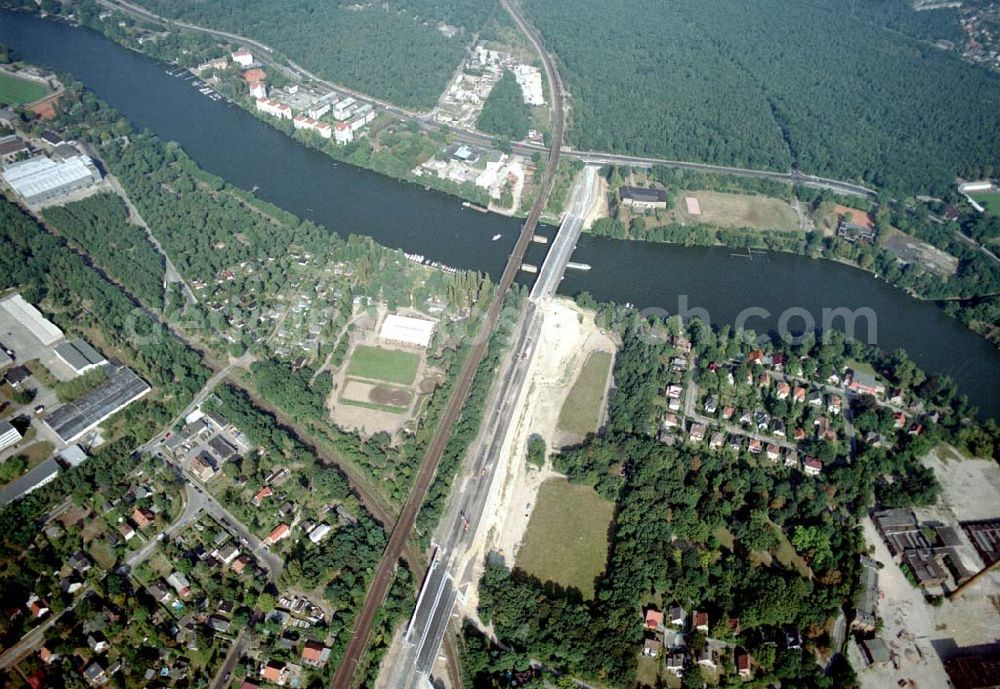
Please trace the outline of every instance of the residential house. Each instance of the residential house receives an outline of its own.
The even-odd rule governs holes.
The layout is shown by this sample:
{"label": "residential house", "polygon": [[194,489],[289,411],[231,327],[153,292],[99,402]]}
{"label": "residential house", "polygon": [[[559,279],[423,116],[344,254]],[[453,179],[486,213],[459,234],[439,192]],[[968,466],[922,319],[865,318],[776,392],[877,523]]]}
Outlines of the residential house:
{"label": "residential house", "polygon": [[136,507],[133,511],[131,517],[132,520],[139,529],[144,529],[154,523],[155,519],[155,514],[150,509],[143,507]]}
{"label": "residential house", "polygon": [[159,603],[165,605],[169,603],[172,598],[172,595],[168,588],[160,581],[157,581],[146,588],[147,593]]}
{"label": "residential house", "polygon": [[750,364],[763,365],[765,361],[765,353],[761,350],[752,350],[747,356],[747,360]]}
{"label": "residential house", "polygon": [[260,668],[260,677],[264,680],[283,687],[289,678],[289,670],[284,662],[269,660]]}
{"label": "residential house", "polygon": [[738,653],[736,656],[736,667],[738,675],[745,680],[750,679],[752,674],[751,667],[751,656],[746,653]]}
{"label": "residential house", "polygon": [[760,454],[762,447],[762,441],[757,438],[751,438],[749,441],[749,452],[752,454]]}
{"label": "residential house", "polygon": [[304,645],[301,656],[302,661],[307,664],[316,667],[321,667],[326,663],[330,654],[330,649],[326,647],[323,643],[313,640],[308,640]]}
{"label": "residential house", "polygon": [[765,453],[767,458],[772,461],[776,462],[780,459],[781,455],[781,451],[780,447],[770,442],[766,447]]}
{"label": "residential house", "polygon": [[644,640],[643,653],[644,656],[655,658],[660,654],[662,643],[657,639],[648,638]]}
{"label": "residential house", "polygon": [[134,537],[136,533],[133,527],[128,522],[124,522],[118,526],[118,532],[126,542],[130,540]]}
{"label": "residential house", "polygon": [[78,551],[70,556],[67,561],[71,568],[81,574],[85,574],[91,567],[91,562],[83,553]]}
{"label": "residential house", "polygon": [[821,460],[813,457],[806,457],[803,461],[803,472],[808,475],[817,476],[821,474],[823,470],[823,464]]}
{"label": "residential house", "polygon": [[666,413],[664,417],[664,425],[669,428],[676,428],[680,427],[680,422],[676,414],[670,413]]}
{"label": "residential house", "polygon": [[231,621],[227,618],[220,615],[212,615],[209,619],[208,624],[209,628],[218,633],[227,633],[231,626]]}
{"label": "residential house", "polygon": [[233,572],[237,574],[241,574],[245,568],[250,562],[249,556],[244,554],[236,558],[232,563],[230,567]]}
{"label": "residential house", "polygon": [[884,387],[872,374],[865,372],[852,371],[848,377],[847,387],[852,391],[858,394],[875,396],[883,394],[886,391]]}
{"label": "residential house", "polygon": [[88,684],[92,686],[98,686],[106,683],[108,677],[105,670],[101,664],[95,660],[84,666],[83,675]]}
{"label": "residential house", "polygon": [[806,399],[807,390],[803,387],[799,386],[795,386],[792,392],[792,398],[794,402],[799,403],[804,403]]}
{"label": "residential house", "polygon": [[313,528],[309,533],[309,539],[312,543],[316,544],[320,543],[325,536],[328,535],[332,528],[329,524],[321,523]]}
{"label": "residential house", "polygon": [[669,385],[667,389],[667,396],[672,399],[678,399],[682,396],[683,390],[682,386],[676,385]]}
{"label": "residential house", "polygon": [[256,507],[260,507],[264,499],[273,495],[273,491],[271,487],[267,485],[265,485],[256,493],[252,499],[252,504]]}
{"label": "residential house", "polygon": [[106,652],[110,647],[109,641],[103,633],[99,631],[95,631],[87,636],[87,643],[91,650],[96,654],[100,654]]}
{"label": "residential house", "polygon": [[668,607],[668,615],[667,615],[670,625],[682,628],[686,622],[687,614],[684,608],[678,605]]}
{"label": "residential house", "polygon": [[785,456],[784,465],[787,467],[798,468],[798,463],[799,459],[797,450],[791,449],[787,451]]}
{"label": "residential house", "polygon": [[729,405],[723,406],[722,415],[722,420],[730,420],[733,416],[735,412],[735,408]]}
{"label": "residential house", "polygon": [[693,442],[702,442],[704,439],[706,431],[705,425],[696,423],[692,427],[690,433],[690,440]]}
{"label": "residential house", "polygon": [[48,603],[43,599],[32,592],[26,603],[26,607],[31,614],[33,618],[37,619],[42,617],[49,613],[50,609]]}
{"label": "residential house", "polygon": [[714,670],[718,668],[718,655],[716,650],[711,643],[706,642],[701,651],[697,653],[696,660],[697,664]]}
{"label": "residential house", "polygon": [[231,543],[228,543],[212,553],[224,565],[229,566],[239,555],[239,549]]}
{"label": "residential house", "polygon": [[272,544],[290,536],[291,530],[287,524],[283,523],[279,523],[272,531],[265,540],[267,543]]}
{"label": "residential house", "polygon": [[666,670],[677,677],[681,677],[683,675],[685,659],[684,654],[679,652],[668,655],[665,661]]}
{"label": "residential house", "polygon": [[807,402],[809,405],[818,407],[822,405],[823,401],[823,397],[822,392],[818,390],[814,390],[808,394]]}
{"label": "residential house", "polygon": [[791,393],[791,387],[786,381],[782,380],[777,384],[776,393],[777,399],[782,400],[787,399]]}
{"label": "residential house", "polygon": [[234,62],[243,67],[248,67],[253,64],[254,60],[252,52],[245,48],[241,48],[236,51],[231,53],[231,57]]}
{"label": "residential house", "polygon": [[828,402],[827,409],[830,414],[835,415],[839,414],[841,411],[842,398],[838,395],[831,395]]}
{"label": "residential house", "polygon": [[712,434],[709,445],[710,449],[721,449],[725,442],[725,434],[721,432],[716,432]]}
{"label": "residential house", "polygon": [[663,628],[664,616],[663,612],[653,609],[646,610],[644,624],[645,629],[652,631],[656,631]]}
{"label": "residential house", "polygon": [[180,572],[174,572],[166,578],[167,583],[172,586],[179,597],[184,598],[190,595],[191,591],[190,586],[190,582],[185,575]]}
{"label": "residential house", "polygon": [[742,437],[735,434],[729,437],[729,446],[731,450],[738,453],[742,448]]}
{"label": "residential house", "polygon": [[715,397],[710,396],[705,400],[704,407],[705,413],[711,415],[716,413],[718,406],[718,402]]}
{"label": "residential house", "polygon": [[694,629],[703,633],[708,633],[709,629],[709,616],[707,612],[699,611],[694,611],[692,617],[692,625]]}
{"label": "residential house", "polygon": [[51,664],[60,658],[59,654],[55,653],[49,649],[45,646],[42,646],[38,653],[41,661],[47,665]]}

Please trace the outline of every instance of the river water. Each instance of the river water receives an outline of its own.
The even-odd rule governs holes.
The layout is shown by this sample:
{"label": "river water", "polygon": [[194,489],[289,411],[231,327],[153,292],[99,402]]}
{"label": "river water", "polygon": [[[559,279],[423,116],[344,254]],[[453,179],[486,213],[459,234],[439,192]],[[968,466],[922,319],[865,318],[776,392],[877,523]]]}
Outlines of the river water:
{"label": "river water", "polygon": [[[335,161],[277,131],[236,106],[204,97],[187,80],[170,76],[166,65],[121,47],[95,32],[25,14],[0,11],[0,41],[15,50],[20,59],[71,74],[140,128],[147,128],[163,139],[178,142],[201,167],[289,211],[338,232],[369,235],[381,243],[454,266],[500,274],[519,231],[519,220],[467,210],[453,197]],[[783,253],[755,254],[751,259],[726,248],[704,248],[638,243],[583,236],[572,260],[592,265],[590,272],[569,271],[559,291],[571,295],[586,289],[597,298],[675,313],[701,307],[715,324],[741,322],[761,333],[778,327],[783,316],[791,329],[801,329],[803,323],[824,324],[824,309],[847,309],[857,314],[855,335],[864,340],[871,336],[882,349],[904,348],[925,371],[949,375],[985,414],[1000,418],[1000,352],[929,303],[919,302],[865,272],[843,265]],[[544,256],[544,246],[533,245],[527,260],[539,264]],[[829,321],[840,328],[843,318]]]}

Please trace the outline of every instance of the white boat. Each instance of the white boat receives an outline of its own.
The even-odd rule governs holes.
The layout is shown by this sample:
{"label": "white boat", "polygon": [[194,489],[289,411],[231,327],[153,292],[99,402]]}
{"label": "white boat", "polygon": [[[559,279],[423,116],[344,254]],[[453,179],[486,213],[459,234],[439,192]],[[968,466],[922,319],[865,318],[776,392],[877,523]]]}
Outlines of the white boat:
{"label": "white boat", "polygon": [[493,236],[491,241],[495,242],[495,241],[499,240],[502,236],[502,234],[497,234]]}

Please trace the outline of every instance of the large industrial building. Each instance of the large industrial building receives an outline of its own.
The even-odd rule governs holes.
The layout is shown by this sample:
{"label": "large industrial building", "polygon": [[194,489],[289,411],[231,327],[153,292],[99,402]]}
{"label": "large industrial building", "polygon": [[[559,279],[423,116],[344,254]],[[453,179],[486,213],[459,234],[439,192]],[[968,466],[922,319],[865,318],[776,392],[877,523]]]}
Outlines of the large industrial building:
{"label": "large industrial building", "polygon": [[41,155],[25,161],[12,164],[6,167],[2,174],[3,179],[26,204],[35,205],[58,199],[78,189],[87,187],[100,181],[102,176],[89,157],[81,154],[57,161]]}
{"label": "large industrial building", "polygon": [[15,322],[20,324],[43,345],[51,345],[63,338],[63,332],[43,315],[36,307],[29,303],[18,293],[0,301],[0,308],[8,314]]}
{"label": "large industrial building", "polygon": [[79,375],[99,367],[107,362],[104,356],[97,351],[90,345],[79,337],[74,340],[61,343],[54,348],[56,354]]}
{"label": "large industrial building", "polygon": [[17,443],[23,438],[21,434],[8,420],[0,421],[0,450],[3,450]]}
{"label": "large industrial building", "polygon": [[63,443],[69,444],[75,442],[106,419],[149,392],[150,386],[130,369],[122,367],[109,374],[107,380],[96,388],[78,399],[61,406],[46,416],[45,423],[59,438]]}
{"label": "large industrial building", "polygon": [[379,334],[380,338],[386,341],[426,348],[430,344],[435,324],[433,321],[391,314],[385,318]]}

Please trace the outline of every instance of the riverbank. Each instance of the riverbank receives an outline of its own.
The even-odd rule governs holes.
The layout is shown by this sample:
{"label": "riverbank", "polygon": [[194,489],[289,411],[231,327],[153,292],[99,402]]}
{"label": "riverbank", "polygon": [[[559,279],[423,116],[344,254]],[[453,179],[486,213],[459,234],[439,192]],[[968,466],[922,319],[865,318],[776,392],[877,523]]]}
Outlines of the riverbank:
{"label": "riverbank", "polygon": [[[462,269],[478,270],[499,277],[521,223],[494,213],[483,214],[464,209],[456,198],[396,181],[370,171],[338,163],[250,116],[243,108],[207,98],[184,81],[168,76],[164,64],[123,48],[91,30],[43,20],[34,14],[0,12],[0,40],[27,61],[72,75],[131,122],[180,147],[199,167],[241,189],[256,189],[253,196],[334,232],[369,236],[379,243]],[[991,382],[1000,378],[1000,353],[933,305],[913,299],[862,272],[834,263],[774,252],[749,260],[733,257],[728,249],[622,241],[586,234],[580,237],[573,260],[593,266],[589,272],[568,271],[558,290],[565,296],[587,291],[599,300],[662,308],[676,314],[682,306],[705,308],[714,324],[733,324],[748,307],[766,311],[770,317],[756,317],[745,325],[760,333],[777,328],[780,315],[794,307],[808,312],[818,326],[826,308],[870,309],[877,314],[877,342],[885,350],[904,348],[924,370],[949,375],[984,413],[1000,418],[1000,405]],[[548,246],[532,244],[525,261],[541,265]],[[855,337],[868,337],[862,318]],[[531,275],[521,274],[518,278],[530,284]],[[844,329],[839,320],[831,327]]]}
{"label": "riverbank", "polygon": [[[591,234],[630,241],[689,246],[725,247],[753,262],[755,251],[777,251],[815,259],[823,259],[863,271],[914,299],[931,303],[994,346],[1000,348],[1000,337],[996,325],[1000,302],[994,295],[1000,290],[1000,269],[982,253],[956,238],[963,227],[979,220],[971,210],[965,208],[950,227],[921,216],[921,210],[895,203],[885,209],[871,208],[847,208],[833,203],[833,197],[806,192],[806,199],[797,198],[804,190],[791,190],[790,210],[794,208],[799,215],[799,230],[769,229],[766,224],[755,227],[724,227],[697,222],[679,223],[670,219],[682,211],[658,211],[653,215],[624,211],[622,207],[611,209],[587,229]],[[870,228],[872,238],[866,241],[842,239],[840,227],[851,212]],[[743,198],[789,201],[744,190]],[[688,191],[672,188],[669,193],[677,197]],[[801,205],[808,205],[808,213],[801,212]],[[906,227],[910,232],[905,234],[896,227]],[[732,193],[714,196],[740,197]]]}

